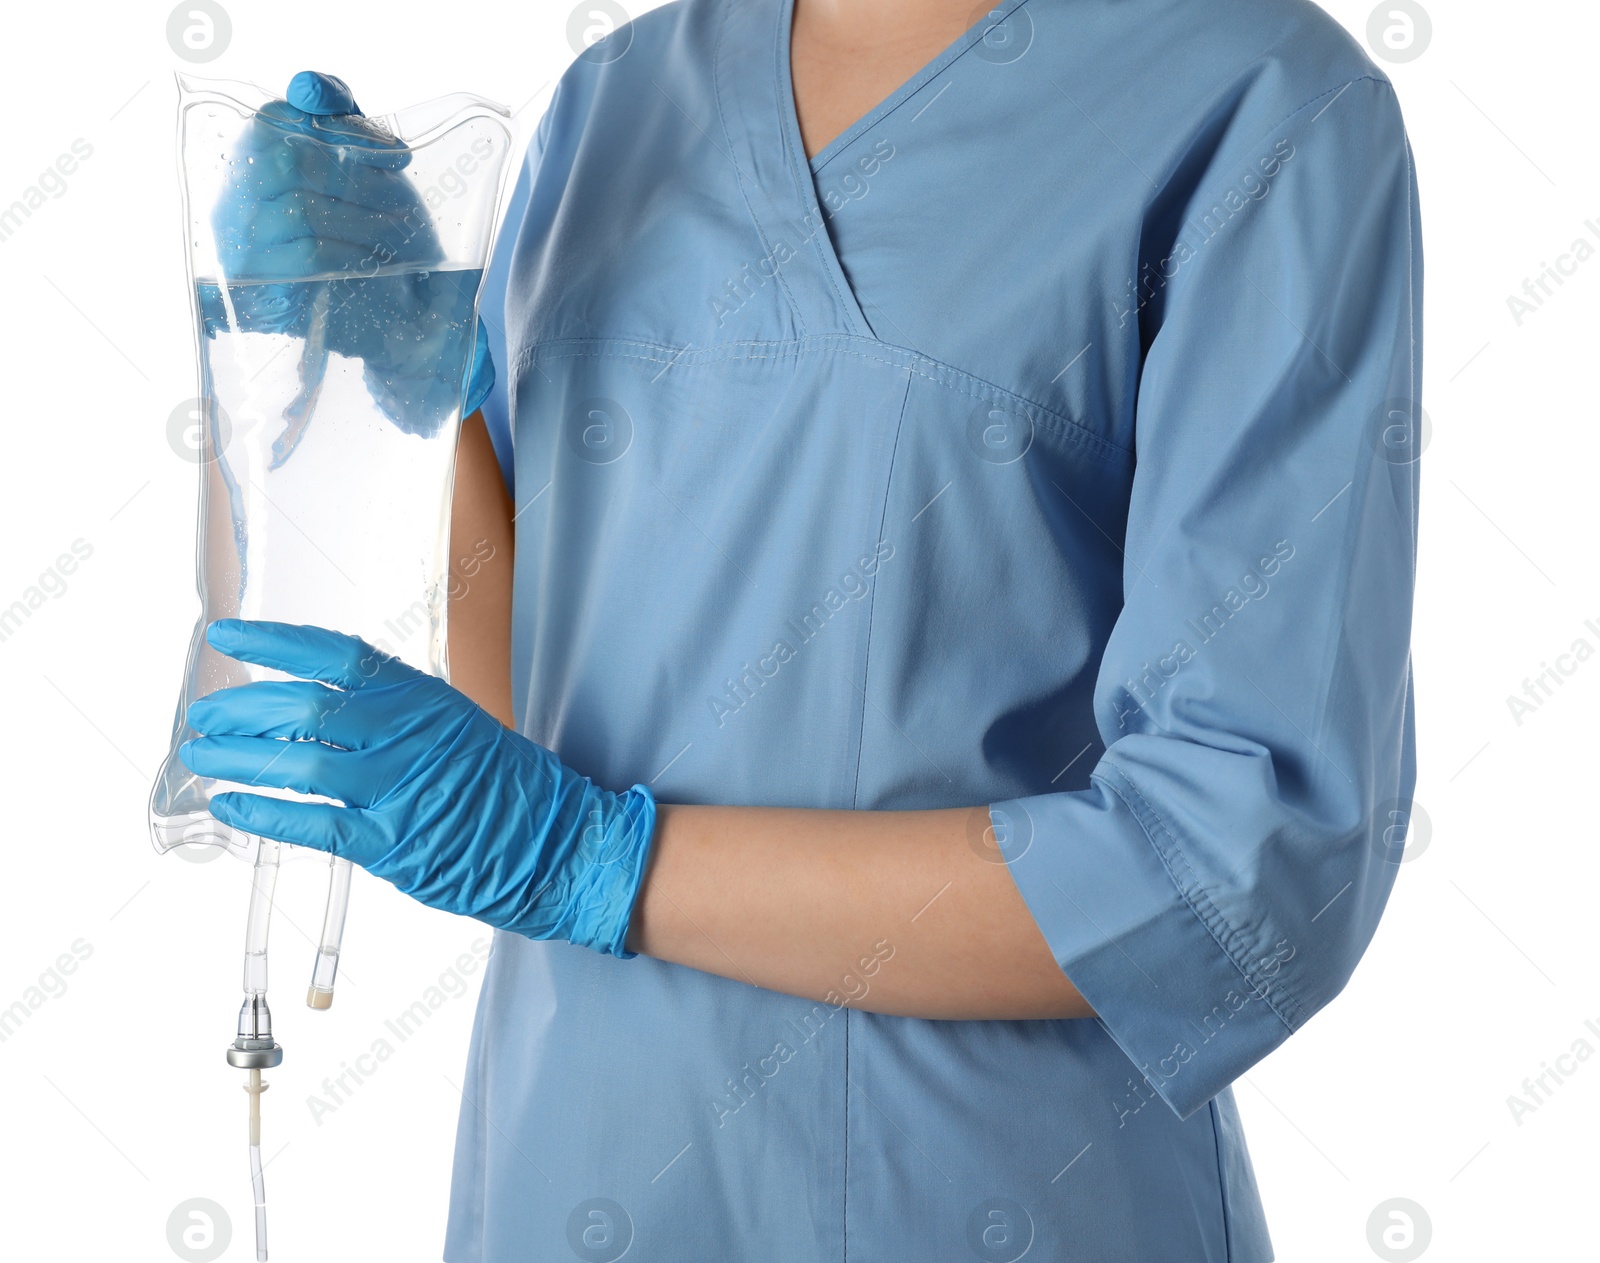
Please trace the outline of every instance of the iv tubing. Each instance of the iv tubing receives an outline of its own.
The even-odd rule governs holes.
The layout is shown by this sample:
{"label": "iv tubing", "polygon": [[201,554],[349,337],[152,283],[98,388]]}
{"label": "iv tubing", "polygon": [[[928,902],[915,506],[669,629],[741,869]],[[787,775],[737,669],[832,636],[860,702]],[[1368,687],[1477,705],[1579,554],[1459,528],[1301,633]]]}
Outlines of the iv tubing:
{"label": "iv tubing", "polygon": [[314,1009],[326,1009],[331,1007],[350,892],[351,862],[333,855],[330,859],[329,889],[321,935],[311,983],[307,995],[307,1004]]}
{"label": "iv tubing", "polygon": [[244,968],[244,990],[247,996],[255,995],[264,996],[267,989],[267,945],[273,896],[279,867],[280,842],[262,837],[259,842],[252,878],[252,887],[248,913]]}
{"label": "iv tubing", "polygon": [[[235,1047],[256,1047],[260,1044],[244,1044],[246,1033],[263,1036],[270,1045],[270,1014],[266,1007],[268,934],[274,891],[279,867],[281,844],[273,839],[261,838],[258,842],[247,921],[244,973],[245,1008],[241,1013],[241,1036]],[[267,1248],[264,1179],[260,1146],[260,1096],[267,1086],[262,1080],[260,1067],[251,1066],[245,1089],[250,1098],[249,1121],[249,1157],[254,1208],[257,1263],[265,1263],[268,1257]]]}
{"label": "iv tubing", "polygon": [[249,1156],[254,1206],[257,1263],[265,1263],[268,1257],[266,1227],[264,1180],[260,1144],[260,1094],[269,1086],[262,1082],[260,1069],[250,1069],[248,1073],[249,1080],[245,1090],[250,1096]]}

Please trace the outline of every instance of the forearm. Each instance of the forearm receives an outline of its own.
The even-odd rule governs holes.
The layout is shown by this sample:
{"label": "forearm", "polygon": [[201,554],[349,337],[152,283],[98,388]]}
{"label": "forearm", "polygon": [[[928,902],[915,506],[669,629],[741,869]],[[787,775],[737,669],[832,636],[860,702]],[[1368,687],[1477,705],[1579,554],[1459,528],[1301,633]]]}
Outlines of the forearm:
{"label": "forearm", "polygon": [[635,909],[627,944],[631,950],[780,992],[883,1013],[939,1019],[1031,1019],[1093,1016],[1090,1008],[1059,968],[1006,868],[981,835],[988,816],[985,808],[903,812],[836,811],[661,804],[647,875]]}
{"label": "forearm", "polygon": [[[1080,1017],[1091,1011],[1058,967],[1004,865],[984,836],[986,808],[912,812],[882,812],[664,805],[660,807],[647,875],[633,914],[627,946],[642,953],[780,992],[887,1013],[931,1018],[976,1019]],[[513,540],[512,511],[482,416],[476,413],[463,424],[458,450],[451,536],[450,659],[454,686],[513,729],[509,674]]]}
{"label": "forearm", "polygon": [[513,513],[482,413],[475,412],[463,422],[458,442],[450,537],[448,640],[451,684],[505,724],[514,728],[509,672],[513,558]]}

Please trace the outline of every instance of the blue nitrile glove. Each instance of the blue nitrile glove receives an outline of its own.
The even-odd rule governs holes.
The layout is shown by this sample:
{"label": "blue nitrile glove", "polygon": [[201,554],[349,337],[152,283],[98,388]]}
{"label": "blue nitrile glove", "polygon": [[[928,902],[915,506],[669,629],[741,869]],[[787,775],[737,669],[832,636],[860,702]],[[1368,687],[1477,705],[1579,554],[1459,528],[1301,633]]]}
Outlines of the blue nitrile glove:
{"label": "blue nitrile glove", "polygon": [[[284,98],[260,108],[232,158],[232,176],[212,211],[212,223],[233,312],[211,294],[202,315],[208,337],[225,328],[291,334],[307,343],[307,391],[314,395],[327,350],[364,361],[366,386],[387,417],[407,431],[431,435],[458,403],[468,416],[490,392],[495,376],[481,319],[475,327],[475,349],[461,381],[453,380],[463,316],[470,310],[475,273],[436,270],[444,260],[431,215],[406,171],[412,152],[380,124],[363,116],[347,85],[335,77],[306,71],[295,75]],[[300,435],[293,425],[273,463],[286,461]]]}
{"label": "blue nitrile glove", "polygon": [[211,814],[231,827],[346,857],[424,903],[536,939],[563,939],[617,956],[632,956],[623,946],[654,833],[655,800],[643,784],[618,794],[600,788],[542,747],[505,727],[460,692],[353,637],[311,626],[226,619],[210,623],[206,637],[217,651],[301,678],[220,689],[189,706],[188,723],[205,736],[183,743],[179,755],[200,776],[325,796],[345,805],[295,802],[236,791],[212,797]]}

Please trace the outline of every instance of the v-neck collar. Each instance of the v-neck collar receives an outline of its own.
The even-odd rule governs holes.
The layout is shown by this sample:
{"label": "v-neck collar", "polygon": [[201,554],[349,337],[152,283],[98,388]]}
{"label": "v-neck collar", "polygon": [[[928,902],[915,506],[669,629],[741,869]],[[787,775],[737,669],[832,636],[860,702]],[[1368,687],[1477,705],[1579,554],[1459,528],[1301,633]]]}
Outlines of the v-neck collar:
{"label": "v-neck collar", "polygon": [[989,28],[1028,0],[1000,0],[989,13],[810,159],[805,157],[793,92],[790,56],[794,0],[719,0],[723,11],[714,45],[712,77],[718,111],[742,195],[760,236],[762,257],[743,261],[743,270],[768,279],[786,297],[797,335],[838,334],[877,338],[858,302],[831,239],[817,193],[816,174],[855,141],[920,92],[983,37]]}
{"label": "v-neck collar", "polygon": [[[811,173],[815,175],[844,149],[919,92],[934,78],[1027,0],[1000,0],[984,13],[983,19],[968,28],[888,95],[855,120],[807,161]],[[783,125],[799,153],[804,153],[792,78],[792,28],[795,0],[778,0],[779,14],[777,31],[779,79],[778,93],[783,115]],[[732,0],[737,4],[749,0]]]}

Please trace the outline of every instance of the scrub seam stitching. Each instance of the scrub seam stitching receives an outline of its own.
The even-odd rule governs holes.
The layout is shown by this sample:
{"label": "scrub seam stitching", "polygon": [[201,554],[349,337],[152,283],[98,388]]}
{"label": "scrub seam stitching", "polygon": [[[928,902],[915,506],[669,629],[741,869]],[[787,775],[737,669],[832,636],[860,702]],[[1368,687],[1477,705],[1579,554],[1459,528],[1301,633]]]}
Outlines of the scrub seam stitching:
{"label": "scrub seam stitching", "polygon": [[[858,734],[855,783],[852,795],[852,809],[859,807],[860,772],[864,749],[866,710],[869,703],[867,693],[870,677],[870,657],[877,582],[874,583],[866,614],[867,641],[862,670],[862,685],[863,703],[860,728]],[[889,501],[889,494],[898,448],[898,442],[902,433],[913,375],[908,367],[905,387],[900,407],[884,485],[878,541],[883,539]]]}
{"label": "scrub seam stitching", "polygon": [[844,1039],[844,1095],[843,1104],[844,1162],[841,1207],[841,1231],[842,1263],[848,1263],[848,1197],[850,1181],[850,1049],[851,1011],[847,1006],[845,1010]]}
{"label": "scrub seam stitching", "polygon": [[[1139,823],[1181,897],[1221,949],[1225,957],[1291,1034],[1298,1028],[1285,1009],[1296,1014],[1302,1006],[1290,996],[1290,1004],[1280,1008],[1274,997],[1290,990],[1287,986],[1263,989],[1255,983],[1250,971],[1234,952],[1242,936],[1218,910],[1196,878],[1180,848],[1177,837],[1127,774],[1113,764],[1103,764],[1104,770],[1096,770]],[[1152,831],[1152,822],[1166,838],[1171,846],[1163,846]],[[1137,807],[1115,782],[1119,782],[1139,801]],[[1179,868],[1187,875],[1187,881],[1180,877]]]}
{"label": "scrub seam stitching", "polygon": [[[840,353],[905,370],[980,402],[998,396],[1034,413],[1062,436],[1117,465],[1134,459],[1135,453],[1094,432],[1081,422],[1034,400],[917,351],[857,334],[808,334],[803,342],[834,341],[866,342],[898,354],[898,359],[851,347],[838,348]],[[784,358],[806,354],[802,340],[751,342],[679,350],[640,339],[597,339],[593,340],[565,340],[532,344],[518,351],[515,370],[521,374],[534,358],[572,358],[588,356],[644,360],[653,363],[733,362]],[[722,353],[731,346],[777,348],[773,351],[731,355]],[[628,346],[651,349],[660,355],[612,348]],[[567,350],[562,344],[580,343]]]}
{"label": "scrub seam stitching", "polygon": [[[727,25],[732,11],[731,4],[725,2],[712,53],[712,85],[719,123],[729,146],[729,158],[734,170],[735,180],[751,223],[768,257],[772,257],[775,252],[759,217],[752,206],[745,184],[743,171],[734,155],[737,146],[729,129],[726,112],[723,107],[721,79],[722,51]],[[779,268],[773,275],[788,302],[797,325],[802,335],[806,334],[806,324],[799,306]]]}
{"label": "scrub seam stitching", "polygon": [[[789,123],[792,117],[798,132],[798,111],[792,81],[791,55],[793,0],[779,0],[780,20],[775,29],[773,40],[773,59],[779,98],[787,91],[788,99],[777,101],[780,143],[791,182],[802,200],[808,221],[814,206],[817,213],[817,231],[809,234],[809,241],[820,269],[834,298],[837,316],[849,327],[859,322],[874,333],[856,296],[841,291],[835,266],[842,275],[843,263],[827,230],[809,161],[804,160],[804,176],[791,143]],[[826,250],[819,236],[829,241]],[[800,160],[804,158],[802,141]]]}
{"label": "scrub seam stitching", "polygon": [[1265,142],[1266,138],[1290,122],[1306,109],[1327,97],[1341,94],[1356,84],[1364,82],[1372,82],[1389,89],[1393,94],[1393,85],[1387,78],[1380,75],[1362,75],[1350,79],[1320,92],[1288,112],[1276,123],[1260,132],[1259,139],[1248,148],[1253,149],[1258,145]]}
{"label": "scrub seam stitching", "polygon": [[1356,84],[1364,82],[1372,82],[1388,89],[1393,95],[1393,84],[1381,75],[1365,75],[1353,78],[1317,94],[1288,112],[1276,123],[1261,132],[1258,140],[1248,147],[1252,152],[1275,132],[1282,128],[1311,106],[1327,97],[1341,94]]}
{"label": "scrub seam stitching", "polygon": [[1232,1215],[1227,1192],[1227,1186],[1222,1149],[1222,1140],[1219,1115],[1216,1098],[1208,1102],[1210,1120],[1212,1126],[1218,1178],[1218,1191],[1224,1235],[1225,1263],[1232,1263],[1234,1255],[1233,1246]]}

